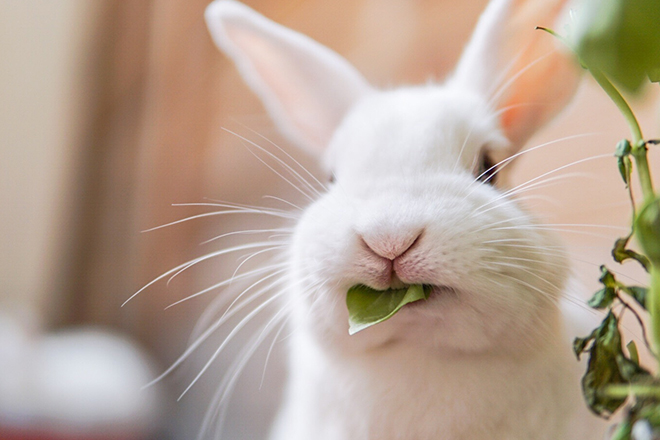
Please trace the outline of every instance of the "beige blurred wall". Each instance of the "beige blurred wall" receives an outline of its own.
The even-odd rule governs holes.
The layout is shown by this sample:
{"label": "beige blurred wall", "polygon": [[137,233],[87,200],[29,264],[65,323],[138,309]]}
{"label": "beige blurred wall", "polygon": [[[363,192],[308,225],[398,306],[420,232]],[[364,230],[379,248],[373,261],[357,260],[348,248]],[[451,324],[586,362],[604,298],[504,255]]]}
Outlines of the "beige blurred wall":
{"label": "beige blurred wall", "polygon": [[75,179],[80,133],[85,123],[85,65],[90,33],[97,20],[102,2],[73,0],[2,0],[0,6],[0,206],[0,307],[36,310],[39,316],[50,315],[59,302],[47,296],[53,290],[64,241],[72,234],[65,226],[66,211],[71,206],[70,191]]}

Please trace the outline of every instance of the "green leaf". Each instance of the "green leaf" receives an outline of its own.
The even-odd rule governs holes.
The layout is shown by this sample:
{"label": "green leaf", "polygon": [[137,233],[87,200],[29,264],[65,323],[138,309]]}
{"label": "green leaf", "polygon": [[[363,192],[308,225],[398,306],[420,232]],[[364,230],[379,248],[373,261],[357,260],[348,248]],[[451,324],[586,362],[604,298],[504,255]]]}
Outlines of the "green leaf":
{"label": "green leaf", "polygon": [[624,420],[616,426],[616,429],[614,433],[611,438],[611,440],[628,440],[631,438],[632,430],[632,423],[628,420]]}
{"label": "green leaf", "polygon": [[618,287],[618,284],[613,274],[608,270],[606,266],[602,265],[600,267],[601,272],[601,276],[599,277],[599,281],[606,287],[614,288]]}
{"label": "green leaf", "polygon": [[641,306],[646,310],[646,301],[648,292],[647,288],[639,286],[621,286],[621,290],[628,294],[631,297]]}
{"label": "green leaf", "polygon": [[656,198],[645,205],[641,210],[636,219],[636,236],[639,243],[648,258],[655,267],[660,267],[660,198]]}
{"label": "green leaf", "polygon": [[660,68],[655,67],[649,70],[648,74],[649,78],[650,81],[656,83],[660,82]]}
{"label": "green leaf", "polygon": [[624,157],[628,156],[631,152],[632,148],[629,140],[625,139],[621,140],[617,144],[615,151],[615,156],[618,157]]}
{"label": "green leaf", "polygon": [[571,42],[582,61],[591,68],[596,68],[631,91],[637,91],[649,78],[657,80],[660,60],[660,10],[657,0],[583,0],[577,9],[572,29]]}
{"label": "green leaf", "polygon": [[581,355],[586,351],[588,352],[590,350],[587,347],[591,341],[595,338],[598,331],[596,328],[589,336],[583,338],[575,337],[573,344],[573,349],[576,356],[579,361]]}
{"label": "green leaf", "polygon": [[635,251],[626,248],[630,237],[626,237],[617,239],[614,246],[612,250],[612,257],[616,262],[621,263],[629,259],[634,260],[641,264],[648,273],[650,269],[650,262],[647,257]]}
{"label": "green leaf", "polygon": [[630,158],[626,156],[627,157],[617,157],[617,165],[621,176],[627,188],[628,184],[629,185],[632,172],[632,163]]}
{"label": "green leaf", "polygon": [[630,142],[626,139],[622,139],[624,140],[619,141],[616,147],[614,156],[617,157],[617,163],[620,174],[627,187],[629,185],[632,169],[632,164],[630,158],[628,157],[631,153],[632,149]]}
{"label": "green leaf", "polygon": [[349,289],[347,293],[346,302],[349,313],[349,334],[352,335],[366,328],[389,319],[405,305],[418,300],[427,299],[432,289],[431,286],[414,285],[401,289],[390,289],[383,291],[379,291],[363,285],[356,285]]}
{"label": "green leaf", "polygon": [[603,309],[609,307],[612,303],[616,297],[616,290],[610,287],[606,287],[596,292],[589,300],[587,305],[597,309]]}
{"label": "green leaf", "polygon": [[582,379],[583,394],[589,407],[595,414],[607,418],[612,414],[626,401],[627,397],[613,396],[605,392],[610,385],[628,384],[640,379],[650,377],[649,373],[625,355],[623,351],[621,337],[618,327],[618,318],[610,311],[599,327],[590,336],[594,340],[589,349],[590,355],[587,370]]}
{"label": "green leaf", "polygon": [[639,357],[638,350],[636,344],[632,339],[626,346],[630,356],[630,359],[634,362],[639,365]]}

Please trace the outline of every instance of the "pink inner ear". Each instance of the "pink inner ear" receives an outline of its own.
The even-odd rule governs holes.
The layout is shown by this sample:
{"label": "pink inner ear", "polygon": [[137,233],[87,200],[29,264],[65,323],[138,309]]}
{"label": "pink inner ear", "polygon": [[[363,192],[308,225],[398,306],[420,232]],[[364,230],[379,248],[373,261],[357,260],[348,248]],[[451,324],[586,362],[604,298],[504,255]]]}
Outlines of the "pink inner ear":
{"label": "pink inner ear", "polygon": [[[284,58],[280,47],[272,42],[267,36],[261,35],[254,29],[242,29],[241,24],[227,23],[226,28],[227,35],[251,62],[256,74],[257,80],[264,83],[257,92],[271,112],[287,116],[288,122],[280,120],[276,122],[285,125],[291,124],[295,127],[288,127],[287,132],[293,128],[301,141],[314,146],[323,145],[332,133],[330,126],[320,122],[332,117],[327,114],[319,114],[325,111],[319,105],[311,94],[305,92],[308,88],[321,87],[321,84],[309,84],[309,75],[304,75],[299,66],[305,65],[304,60],[296,59],[299,55],[295,50],[289,50]],[[338,123],[333,120],[332,124]]]}
{"label": "pink inner ear", "polygon": [[520,149],[532,134],[553,117],[565,106],[573,95],[578,85],[580,69],[573,56],[556,49],[559,44],[556,38],[540,30],[535,30],[536,25],[554,28],[568,0],[491,0],[480,20],[470,43],[458,66],[455,79],[463,87],[472,88],[487,97],[495,108],[502,111],[500,118],[501,127],[511,142],[513,149]]}
{"label": "pink inner ear", "polygon": [[[579,83],[580,72],[579,68],[569,55],[562,53],[556,49],[552,48],[546,54],[537,56],[537,60],[528,61],[535,64],[517,78],[511,86],[511,91],[505,99],[500,108],[506,108],[501,117],[501,125],[507,136],[513,143],[516,148],[521,148],[531,135],[542,126],[549,121],[564,107],[572,97]],[[516,69],[519,71],[527,66],[521,65]],[[548,39],[554,38],[547,34]]]}
{"label": "pink inner ear", "polygon": [[[529,17],[530,11],[526,10],[522,17],[518,17],[517,24],[520,28],[517,32],[521,35],[528,35],[531,39],[516,64],[511,70],[511,75],[516,75],[521,72],[519,76],[514,78],[498,107],[508,109],[502,113],[500,121],[504,131],[516,149],[521,148],[533,133],[554,117],[572,98],[579,83],[581,70],[573,56],[559,48],[555,37],[540,30],[534,30],[535,22],[542,26],[548,19]],[[560,12],[553,10],[550,16],[554,17]],[[560,9],[556,4],[554,9]]]}

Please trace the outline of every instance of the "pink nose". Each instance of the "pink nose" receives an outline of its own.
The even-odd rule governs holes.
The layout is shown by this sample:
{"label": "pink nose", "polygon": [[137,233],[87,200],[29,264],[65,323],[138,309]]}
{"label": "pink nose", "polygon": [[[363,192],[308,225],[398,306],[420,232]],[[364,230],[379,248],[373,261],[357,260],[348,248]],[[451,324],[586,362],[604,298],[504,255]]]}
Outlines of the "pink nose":
{"label": "pink nose", "polygon": [[377,255],[392,261],[403,254],[414,245],[421,235],[421,231],[412,233],[390,234],[383,235],[377,234],[365,234],[361,236],[363,242],[371,251]]}

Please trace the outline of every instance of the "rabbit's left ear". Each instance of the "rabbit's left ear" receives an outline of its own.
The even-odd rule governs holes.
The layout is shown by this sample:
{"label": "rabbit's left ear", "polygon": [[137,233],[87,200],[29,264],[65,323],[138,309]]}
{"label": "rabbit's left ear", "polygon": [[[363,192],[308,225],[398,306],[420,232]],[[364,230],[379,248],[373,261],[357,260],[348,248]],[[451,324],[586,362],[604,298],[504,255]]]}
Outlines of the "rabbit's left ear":
{"label": "rabbit's left ear", "polygon": [[216,45],[232,58],[243,78],[260,98],[273,119],[286,136],[298,144],[319,153],[324,149],[346,112],[359,97],[371,90],[370,85],[347,61],[334,52],[309,38],[269,20],[242,4],[232,0],[216,0],[207,7],[205,15],[206,21]]}
{"label": "rabbit's left ear", "polygon": [[514,150],[521,148],[531,135],[560,111],[572,98],[579,83],[581,69],[572,55],[560,48],[556,38],[541,30],[535,30],[536,26],[555,28],[559,18],[565,15],[564,10],[568,0],[491,0],[481,17],[451,80],[455,84],[475,91],[490,101],[499,112],[500,125],[511,142]]}

